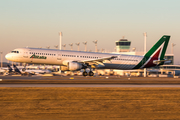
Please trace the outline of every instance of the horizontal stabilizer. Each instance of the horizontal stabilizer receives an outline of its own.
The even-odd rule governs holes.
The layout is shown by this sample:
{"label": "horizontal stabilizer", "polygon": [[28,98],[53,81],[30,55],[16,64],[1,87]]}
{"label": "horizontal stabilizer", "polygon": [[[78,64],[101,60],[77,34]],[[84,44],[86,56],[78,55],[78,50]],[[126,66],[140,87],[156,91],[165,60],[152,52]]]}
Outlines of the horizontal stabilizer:
{"label": "horizontal stabilizer", "polygon": [[158,65],[163,62],[168,62],[168,63],[173,61],[169,60],[154,60],[153,63]]}

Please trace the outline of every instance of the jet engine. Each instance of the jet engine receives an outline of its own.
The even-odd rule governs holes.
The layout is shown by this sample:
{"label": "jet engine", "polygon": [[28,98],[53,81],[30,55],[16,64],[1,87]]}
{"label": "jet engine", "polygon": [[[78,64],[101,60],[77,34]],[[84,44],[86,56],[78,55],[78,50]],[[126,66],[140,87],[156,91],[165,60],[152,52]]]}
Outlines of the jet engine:
{"label": "jet engine", "polygon": [[83,65],[81,63],[75,62],[68,62],[67,61],[66,66],[61,66],[61,70],[64,71],[75,71],[79,70],[83,68]]}

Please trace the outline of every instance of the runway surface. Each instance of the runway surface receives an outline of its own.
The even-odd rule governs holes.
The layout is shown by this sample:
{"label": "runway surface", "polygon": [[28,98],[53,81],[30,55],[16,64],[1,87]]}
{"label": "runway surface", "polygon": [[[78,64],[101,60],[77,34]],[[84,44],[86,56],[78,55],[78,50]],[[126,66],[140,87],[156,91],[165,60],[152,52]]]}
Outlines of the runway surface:
{"label": "runway surface", "polygon": [[50,77],[32,76],[0,76],[0,87],[123,87],[121,88],[128,87],[139,87],[143,88],[150,87],[167,87],[176,88],[180,87],[180,78],[176,79],[177,78],[154,78],[134,77],[123,77],[111,76],[93,77],[73,76],[56,76]]}
{"label": "runway surface", "polygon": [[168,87],[175,88],[180,87],[180,85],[172,84],[166,84],[160,85],[152,84],[154,85],[150,84],[149,85],[145,84],[138,84],[140,85],[134,84],[0,84],[0,87],[139,87],[143,88],[158,87],[165,87],[163,88]]}

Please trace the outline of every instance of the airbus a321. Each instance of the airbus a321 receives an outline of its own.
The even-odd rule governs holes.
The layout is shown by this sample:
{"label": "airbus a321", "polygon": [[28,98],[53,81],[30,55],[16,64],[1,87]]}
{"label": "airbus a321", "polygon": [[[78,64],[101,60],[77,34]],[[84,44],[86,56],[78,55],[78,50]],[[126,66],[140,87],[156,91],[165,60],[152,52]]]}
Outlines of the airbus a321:
{"label": "airbus a321", "polygon": [[[18,48],[13,50],[5,56],[7,60],[9,60],[15,62],[39,64],[59,65],[61,70],[64,71],[77,71],[83,69],[84,69],[83,76],[93,76],[94,74],[91,69],[113,69],[128,70],[146,68],[153,67],[155,66],[164,64],[164,62],[169,61],[164,59],[164,57],[168,44],[170,37],[171,36],[165,35],[160,38],[160,39],[144,56],[134,55],[130,55],[110,53],[85,52],[81,51],[59,50],[52,49],[30,48]],[[88,74],[86,71],[87,67],[88,69],[89,67],[90,71]]]}

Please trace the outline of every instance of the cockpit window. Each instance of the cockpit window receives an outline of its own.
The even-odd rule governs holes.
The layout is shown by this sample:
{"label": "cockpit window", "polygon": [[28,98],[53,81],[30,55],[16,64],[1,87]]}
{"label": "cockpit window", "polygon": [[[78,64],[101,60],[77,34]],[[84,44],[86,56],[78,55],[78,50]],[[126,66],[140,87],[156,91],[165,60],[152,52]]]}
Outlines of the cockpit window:
{"label": "cockpit window", "polygon": [[11,51],[11,53],[19,53],[19,51]]}

